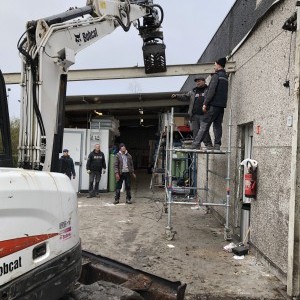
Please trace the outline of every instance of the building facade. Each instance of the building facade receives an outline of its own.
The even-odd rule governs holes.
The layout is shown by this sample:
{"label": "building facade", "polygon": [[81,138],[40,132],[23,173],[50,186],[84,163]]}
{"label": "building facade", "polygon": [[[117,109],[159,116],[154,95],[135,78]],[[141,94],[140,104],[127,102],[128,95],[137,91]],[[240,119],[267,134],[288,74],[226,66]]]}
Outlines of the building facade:
{"label": "building facade", "polygon": [[[296,10],[296,1],[286,0],[271,1],[265,0],[237,0],[199,60],[199,63],[213,62],[220,57],[227,56],[229,60],[235,62],[235,73],[230,75],[229,98],[224,118],[223,129],[222,149],[230,152],[230,226],[234,235],[240,235],[244,220],[243,209],[246,204],[249,209],[249,228],[246,239],[255,253],[273,269],[281,280],[287,283],[289,296],[299,296],[299,222],[299,209],[297,196],[298,134],[297,80],[295,63],[297,47],[296,42],[296,34],[282,29],[283,24]],[[244,169],[239,165],[244,158],[250,158],[258,161],[257,176],[257,195],[255,200],[243,197],[243,177]],[[211,202],[226,198],[226,187],[219,177],[209,176],[210,187],[209,196]],[[209,168],[226,179],[228,168],[226,155],[210,155]],[[215,208],[214,212],[222,221],[226,217],[224,208]],[[206,157],[199,155],[199,173],[206,167]],[[193,84],[193,77],[187,79],[181,90],[188,90]],[[198,180],[201,185],[204,177],[199,176]],[[228,148],[230,138],[232,145]]]}

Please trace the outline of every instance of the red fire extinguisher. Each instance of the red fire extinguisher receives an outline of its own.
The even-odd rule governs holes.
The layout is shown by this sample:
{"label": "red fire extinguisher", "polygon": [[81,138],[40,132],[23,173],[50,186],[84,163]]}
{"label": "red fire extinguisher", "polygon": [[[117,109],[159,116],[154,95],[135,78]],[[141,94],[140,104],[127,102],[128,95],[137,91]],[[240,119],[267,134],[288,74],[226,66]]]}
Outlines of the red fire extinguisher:
{"label": "red fire extinguisher", "polygon": [[255,198],[256,196],[256,188],[257,184],[256,177],[256,168],[253,168],[252,164],[248,160],[247,165],[247,170],[248,172],[244,174],[244,191],[245,197],[251,198]]}

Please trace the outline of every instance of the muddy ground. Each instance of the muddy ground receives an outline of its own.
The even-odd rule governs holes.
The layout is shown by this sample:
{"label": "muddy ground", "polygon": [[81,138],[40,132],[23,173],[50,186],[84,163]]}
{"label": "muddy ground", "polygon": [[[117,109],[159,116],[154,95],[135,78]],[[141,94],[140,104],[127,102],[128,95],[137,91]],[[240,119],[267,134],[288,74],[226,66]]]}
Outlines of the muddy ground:
{"label": "muddy ground", "polygon": [[142,171],[138,173],[137,181],[133,183],[133,205],[125,204],[125,193],[122,194],[120,204],[112,205],[114,193],[101,193],[99,198],[87,198],[83,195],[79,195],[80,230],[83,249],[104,256],[114,259],[138,269],[163,277],[172,281],[180,281],[187,284],[185,300],[196,299],[285,299],[284,294],[285,286],[280,282],[250,253],[241,260],[235,260],[232,253],[227,253],[222,248],[230,243],[224,240],[224,227],[210,214],[206,214],[206,210],[202,208],[195,210],[189,205],[172,205],[172,225],[176,233],[174,240],[168,241],[165,235],[165,228],[167,224],[167,215],[164,210],[164,193],[160,188],[153,194],[149,188],[151,176]]}

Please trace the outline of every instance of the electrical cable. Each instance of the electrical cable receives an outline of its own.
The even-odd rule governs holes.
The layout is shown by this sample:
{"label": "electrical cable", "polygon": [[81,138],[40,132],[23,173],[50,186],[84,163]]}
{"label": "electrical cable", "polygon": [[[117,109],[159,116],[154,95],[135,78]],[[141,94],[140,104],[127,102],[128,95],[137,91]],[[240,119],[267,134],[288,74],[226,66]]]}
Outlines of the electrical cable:
{"label": "electrical cable", "polygon": [[20,43],[21,38],[30,30],[34,27],[30,27],[23,33],[19,40],[17,44],[17,47],[20,53],[24,55],[27,59],[27,61],[31,66],[31,70],[34,82],[32,91],[33,99],[33,105],[41,132],[41,136],[45,136],[45,129],[40,111],[37,103],[36,86],[36,79],[37,81],[36,75],[37,77],[36,71],[36,67],[32,58],[28,52],[22,47],[27,41],[27,37]]}
{"label": "electrical cable", "polygon": [[[152,4],[154,5],[143,5],[146,7],[150,8],[151,12],[154,12],[154,8],[156,7],[160,10],[161,16],[159,22],[156,24],[152,24],[150,25],[148,24],[144,26],[141,26],[139,18],[136,22],[137,22],[137,29],[140,30],[149,29],[151,28],[152,30],[160,27],[164,19],[164,14],[163,10],[161,6],[157,4]],[[152,13],[147,16],[152,16],[152,18],[154,18]],[[146,15],[144,18],[147,17]],[[159,38],[158,36],[157,38]]]}
{"label": "electrical cable", "polygon": [[289,89],[289,97],[291,92],[290,87],[290,81],[288,79],[289,73],[290,73],[291,59],[292,45],[293,31],[291,31],[290,45],[289,50],[288,64],[288,68],[285,81],[283,84],[283,86]]}
{"label": "electrical cable", "polygon": [[119,13],[121,17],[123,11],[127,18],[127,24],[125,25],[119,16],[115,16],[115,17],[119,24],[123,29],[126,33],[127,32],[129,31],[131,26],[130,17],[130,12],[131,8],[130,3],[128,0],[126,0],[127,4],[125,9],[124,10],[121,6],[119,9]]}
{"label": "electrical cable", "polygon": [[[23,47],[23,45],[27,42],[27,38],[24,38],[22,42],[20,42],[25,33],[26,33],[34,27],[30,27],[23,33],[19,40],[17,44],[17,47],[19,51],[26,59],[28,64],[30,64],[31,68],[31,72],[33,79],[32,94],[33,102],[33,106],[34,110],[38,123],[41,132],[41,136],[46,136],[46,133],[41,113],[39,107],[38,107],[36,90],[37,84],[37,79],[36,64],[35,62],[30,55]],[[41,155],[41,163],[45,162],[45,157]]]}
{"label": "electrical cable", "polygon": [[[152,220],[156,220],[156,222],[160,221],[162,219],[163,211],[164,213],[164,209],[163,205],[162,207],[159,207],[158,203],[157,205],[157,201],[159,202],[162,200],[158,198],[154,199],[152,198],[154,197],[148,198],[150,197],[143,197],[150,200],[149,201],[149,202],[154,203],[156,205],[158,209],[153,212],[154,211],[149,211],[141,213],[140,215]],[[149,214],[153,214],[155,213],[155,214],[159,213],[160,211],[160,214],[158,218],[152,218],[145,215]]]}
{"label": "electrical cable", "polygon": [[161,25],[164,19],[164,14],[163,10],[161,6],[157,4],[152,4],[154,5],[150,5],[150,9],[153,10],[154,7],[156,7],[160,10],[161,14],[161,17],[159,23],[155,26],[153,27],[155,28],[159,28]]}
{"label": "electrical cable", "polygon": [[261,48],[260,49],[260,50],[255,53],[245,62],[238,68],[237,67],[236,72],[242,68],[259,53],[275,40],[283,33],[286,31],[282,31],[278,34],[271,40],[265,45]]}
{"label": "electrical cable", "polygon": [[290,44],[289,51],[288,66],[287,74],[286,75],[286,80],[288,79],[289,71],[290,73],[291,60],[292,44],[293,32],[291,32]]}

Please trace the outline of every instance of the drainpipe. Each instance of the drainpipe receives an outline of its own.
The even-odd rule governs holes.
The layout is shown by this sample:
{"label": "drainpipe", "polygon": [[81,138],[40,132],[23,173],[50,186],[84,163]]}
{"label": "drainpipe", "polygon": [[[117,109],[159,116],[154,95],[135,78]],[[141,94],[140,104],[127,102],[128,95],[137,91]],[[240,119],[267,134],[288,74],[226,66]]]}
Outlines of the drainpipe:
{"label": "drainpipe", "polygon": [[291,165],[291,186],[289,208],[289,222],[288,245],[288,263],[287,286],[287,294],[296,300],[300,295],[300,222],[300,218],[299,214],[300,210],[300,140],[300,124],[299,120],[300,112],[299,82],[300,72],[300,0],[296,4],[297,12],[296,48],[295,53],[295,72],[294,79],[295,83],[294,92],[294,112],[293,123],[292,142]]}

